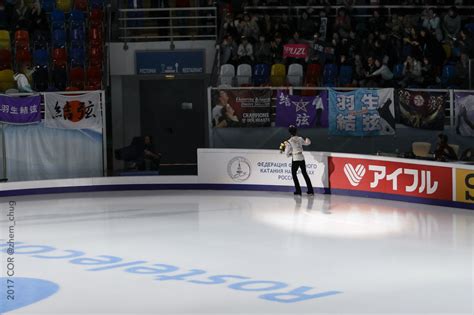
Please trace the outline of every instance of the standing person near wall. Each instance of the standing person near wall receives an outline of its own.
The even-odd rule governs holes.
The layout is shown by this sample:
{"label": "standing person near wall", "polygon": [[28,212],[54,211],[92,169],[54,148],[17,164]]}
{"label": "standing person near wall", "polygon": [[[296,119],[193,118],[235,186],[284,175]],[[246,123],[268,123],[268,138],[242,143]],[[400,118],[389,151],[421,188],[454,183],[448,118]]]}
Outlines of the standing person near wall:
{"label": "standing person near wall", "polygon": [[307,173],[305,161],[303,153],[303,146],[307,146],[311,144],[309,137],[304,139],[297,135],[297,129],[295,126],[291,125],[288,130],[291,135],[291,138],[285,142],[285,153],[287,157],[292,157],[292,175],[295,187],[294,195],[301,195],[301,188],[297,176],[297,172],[299,168],[301,168],[301,172],[305,180],[307,187],[307,195],[314,195],[313,187],[310,179]]}

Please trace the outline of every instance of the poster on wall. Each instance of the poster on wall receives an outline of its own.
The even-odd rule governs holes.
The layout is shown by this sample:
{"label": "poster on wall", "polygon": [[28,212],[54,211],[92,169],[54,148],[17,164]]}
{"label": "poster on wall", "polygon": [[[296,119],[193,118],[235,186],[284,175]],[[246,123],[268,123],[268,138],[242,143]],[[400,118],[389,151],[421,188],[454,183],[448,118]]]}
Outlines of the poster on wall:
{"label": "poster on wall", "polygon": [[395,134],[395,113],[393,97],[393,89],[359,89],[348,92],[339,92],[332,89],[329,92],[329,134],[339,136],[370,136],[391,135]]}
{"label": "poster on wall", "polygon": [[474,137],[474,93],[466,92],[454,92],[455,100],[455,121],[456,133],[462,136]]}
{"label": "poster on wall", "polygon": [[[290,190],[294,189],[291,171],[291,159],[282,154],[277,150],[250,150],[228,149],[198,149],[198,175],[200,183],[209,184],[254,185],[273,186],[286,186]],[[305,156],[307,171],[315,188],[321,188],[328,187],[327,174],[327,158],[325,154],[321,152],[304,152]]]}
{"label": "poster on wall", "polygon": [[41,120],[41,109],[40,111],[41,98],[39,95],[35,96],[21,97],[12,97],[0,95],[0,122],[8,124],[30,124],[39,123]]}
{"label": "poster on wall", "polygon": [[403,89],[398,91],[399,105],[399,114],[400,122],[405,125],[413,128],[435,130],[444,130],[445,114],[445,105],[447,97],[447,93],[443,92],[422,92]]}
{"label": "poster on wall", "polygon": [[323,91],[317,96],[306,96],[290,95],[285,91],[278,91],[276,99],[276,118],[275,125],[278,127],[287,127],[290,125],[294,125],[300,128],[305,128],[328,127],[328,121],[327,92]]}
{"label": "poster on wall", "polygon": [[392,195],[398,195],[447,201],[453,201],[453,181],[452,168],[426,164],[422,164],[406,163],[398,161],[367,159],[352,157],[329,157],[329,177],[331,189],[337,189],[353,191],[363,191],[373,193],[378,193]]}
{"label": "poster on wall", "polygon": [[227,90],[213,90],[212,101],[212,122],[214,127],[219,128],[242,127],[269,127],[271,123],[271,103],[272,91],[269,89],[257,89]]}
{"label": "poster on wall", "polygon": [[49,93],[45,94],[45,126],[50,128],[71,129],[87,129],[102,133],[102,112],[99,92],[93,92],[80,95],[64,95],[57,93]]}

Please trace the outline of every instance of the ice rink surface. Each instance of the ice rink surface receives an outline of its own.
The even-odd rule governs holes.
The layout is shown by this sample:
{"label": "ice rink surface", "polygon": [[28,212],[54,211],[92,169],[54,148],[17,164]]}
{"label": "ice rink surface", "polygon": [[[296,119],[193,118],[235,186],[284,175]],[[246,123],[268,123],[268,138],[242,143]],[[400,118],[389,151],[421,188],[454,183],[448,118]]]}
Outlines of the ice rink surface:
{"label": "ice rink surface", "polygon": [[[287,193],[234,191],[160,191],[69,194],[6,198],[0,199],[0,229],[1,272],[0,313],[17,314],[346,314],[474,314],[474,212],[416,204],[340,196],[317,195],[313,198],[295,198]],[[9,250],[13,245],[7,243],[9,239],[15,240],[14,253]]]}

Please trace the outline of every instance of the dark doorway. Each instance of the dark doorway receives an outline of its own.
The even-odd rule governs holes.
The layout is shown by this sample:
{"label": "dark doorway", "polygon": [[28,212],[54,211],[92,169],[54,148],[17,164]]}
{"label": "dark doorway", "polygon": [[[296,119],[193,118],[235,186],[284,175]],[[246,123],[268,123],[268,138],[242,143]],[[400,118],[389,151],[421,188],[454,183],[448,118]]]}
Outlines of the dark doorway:
{"label": "dark doorway", "polygon": [[140,80],[141,130],[143,135],[148,134],[153,136],[156,149],[163,154],[162,159],[162,164],[174,164],[197,163],[197,148],[205,147],[206,113],[206,82],[202,79],[187,79],[167,80]]}

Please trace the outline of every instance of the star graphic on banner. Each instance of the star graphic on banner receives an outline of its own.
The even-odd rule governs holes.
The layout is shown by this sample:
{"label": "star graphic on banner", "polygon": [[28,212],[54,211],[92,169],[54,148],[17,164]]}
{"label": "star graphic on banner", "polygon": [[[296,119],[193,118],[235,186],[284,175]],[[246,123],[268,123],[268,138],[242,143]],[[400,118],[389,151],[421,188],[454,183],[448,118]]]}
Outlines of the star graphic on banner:
{"label": "star graphic on banner", "polygon": [[302,111],[307,112],[307,108],[306,107],[309,103],[310,102],[306,102],[301,99],[297,102],[292,101],[292,102],[296,107],[296,112]]}

